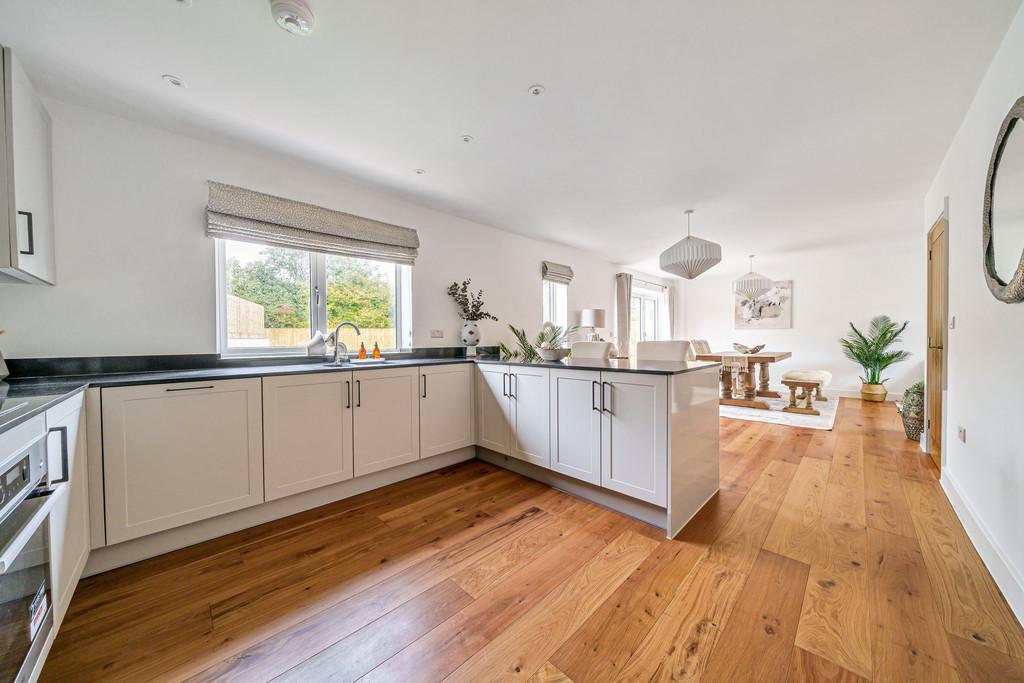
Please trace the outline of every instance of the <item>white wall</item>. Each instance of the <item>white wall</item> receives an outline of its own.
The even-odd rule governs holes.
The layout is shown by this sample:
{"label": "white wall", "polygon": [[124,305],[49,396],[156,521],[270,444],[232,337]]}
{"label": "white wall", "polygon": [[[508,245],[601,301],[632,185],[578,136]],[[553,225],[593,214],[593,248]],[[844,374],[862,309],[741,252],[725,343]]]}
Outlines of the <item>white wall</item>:
{"label": "white wall", "polygon": [[[1019,618],[1024,619],[1024,490],[1024,424],[1020,394],[1024,371],[1024,357],[1017,351],[1024,334],[1024,304],[1003,304],[989,293],[983,276],[981,228],[984,184],[995,138],[1003,119],[1013,102],[1024,94],[1024,12],[1019,12],[1005,37],[926,197],[922,221],[925,232],[941,213],[947,196],[949,209],[949,314],[956,317],[956,328],[948,332],[947,348],[948,380],[945,409],[943,482],[972,538]],[[957,440],[957,425],[966,426],[966,444]]]}
{"label": "white wall", "polygon": [[[214,241],[205,236],[206,179],[213,179],[418,229],[422,245],[413,276],[413,338],[415,346],[459,346],[460,319],[444,288],[452,281],[472,277],[474,287],[485,289],[487,308],[501,319],[481,323],[483,343],[510,342],[509,323],[535,331],[542,325],[541,260],[570,264],[577,275],[569,289],[570,321],[578,321],[578,310],[587,307],[606,307],[611,322],[614,299],[614,274],[624,269],[579,250],[527,238],[431,210],[329,170],[269,153],[203,141],[50,99],[47,103],[54,123],[54,184],[58,282],[56,287],[0,286],[0,329],[7,329],[0,347],[9,358],[146,354],[211,353],[216,351]],[[444,329],[444,339],[430,339],[430,329]]]}
{"label": "white wall", "polygon": [[793,280],[793,328],[785,330],[734,330],[732,282],[749,269],[719,266],[685,285],[685,333],[688,337],[708,339],[713,349],[731,348],[733,341],[749,345],[765,343],[768,350],[791,350],[794,357],[771,368],[774,385],[785,371],[799,369],[827,370],[834,374],[830,392],[851,395],[859,394],[861,369],[843,356],[837,339],[847,334],[849,321],[863,330],[872,316],[885,313],[897,321],[910,321],[901,346],[914,354],[908,361],[892,366],[885,375],[891,398],[898,398],[906,387],[924,378],[924,328],[921,305],[926,289],[925,240],[915,228],[919,213],[919,204],[911,201],[901,205],[889,205],[877,220],[889,228],[886,240],[853,245],[821,245],[798,252],[780,253],[771,251],[770,243],[758,245],[763,254],[755,259],[755,270],[776,280]]}

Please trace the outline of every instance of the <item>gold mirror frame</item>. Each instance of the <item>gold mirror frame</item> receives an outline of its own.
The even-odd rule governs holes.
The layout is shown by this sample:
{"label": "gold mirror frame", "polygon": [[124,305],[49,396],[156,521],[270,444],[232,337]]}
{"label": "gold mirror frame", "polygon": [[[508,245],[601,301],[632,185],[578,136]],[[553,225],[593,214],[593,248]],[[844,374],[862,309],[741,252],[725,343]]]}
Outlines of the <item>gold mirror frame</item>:
{"label": "gold mirror frame", "polygon": [[993,185],[1008,135],[1015,127],[1019,127],[1017,135],[1024,135],[1024,123],[1017,123],[1024,119],[1024,97],[1020,97],[1014,104],[1006,116],[999,130],[988,169],[984,195],[983,218],[983,268],[987,284],[994,297],[1005,303],[1019,303],[1024,301],[1024,253],[1023,251],[1015,273],[1008,283],[1003,281],[996,272],[993,240],[993,228],[991,218]]}

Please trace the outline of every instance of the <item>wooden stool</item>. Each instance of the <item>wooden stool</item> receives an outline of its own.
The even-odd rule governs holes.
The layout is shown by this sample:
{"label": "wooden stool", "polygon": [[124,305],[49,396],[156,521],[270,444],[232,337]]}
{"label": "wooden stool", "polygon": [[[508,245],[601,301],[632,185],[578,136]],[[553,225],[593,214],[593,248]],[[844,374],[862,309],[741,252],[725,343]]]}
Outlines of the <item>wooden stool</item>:
{"label": "wooden stool", "polygon": [[[812,380],[783,379],[782,384],[790,389],[790,401],[788,406],[782,409],[786,412],[815,415],[820,415],[819,411],[813,407],[815,393],[820,395],[820,382]],[[798,407],[798,400],[805,402],[803,407]],[[802,393],[798,397],[798,390]]]}

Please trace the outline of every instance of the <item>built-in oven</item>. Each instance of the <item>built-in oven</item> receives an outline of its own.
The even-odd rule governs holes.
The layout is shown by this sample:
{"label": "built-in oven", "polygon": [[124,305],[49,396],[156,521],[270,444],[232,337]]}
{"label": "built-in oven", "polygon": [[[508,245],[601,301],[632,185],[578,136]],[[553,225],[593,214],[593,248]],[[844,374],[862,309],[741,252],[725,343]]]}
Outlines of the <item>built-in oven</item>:
{"label": "built-in oven", "polygon": [[0,683],[28,681],[38,660],[53,623],[48,515],[53,501],[52,492],[47,487],[47,463],[46,438],[40,436],[0,463],[0,588]]}

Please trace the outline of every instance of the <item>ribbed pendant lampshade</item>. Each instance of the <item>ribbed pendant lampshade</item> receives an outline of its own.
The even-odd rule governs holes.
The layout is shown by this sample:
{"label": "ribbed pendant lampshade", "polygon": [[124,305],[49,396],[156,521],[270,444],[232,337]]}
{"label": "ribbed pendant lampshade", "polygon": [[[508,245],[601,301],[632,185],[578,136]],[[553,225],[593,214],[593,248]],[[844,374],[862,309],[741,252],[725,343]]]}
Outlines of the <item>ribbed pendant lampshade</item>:
{"label": "ribbed pendant lampshade", "polygon": [[774,282],[770,279],[752,270],[752,261],[755,255],[750,255],[751,268],[750,272],[733,282],[733,293],[747,299],[752,300],[761,295],[766,293],[774,286]]}
{"label": "ribbed pendant lampshade", "polygon": [[690,235],[690,216],[694,210],[686,210],[688,233],[686,237],[661,253],[660,258],[660,268],[664,271],[680,276],[686,279],[693,279],[705,272],[720,262],[722,257],[721,248],[719,244]]}

